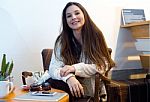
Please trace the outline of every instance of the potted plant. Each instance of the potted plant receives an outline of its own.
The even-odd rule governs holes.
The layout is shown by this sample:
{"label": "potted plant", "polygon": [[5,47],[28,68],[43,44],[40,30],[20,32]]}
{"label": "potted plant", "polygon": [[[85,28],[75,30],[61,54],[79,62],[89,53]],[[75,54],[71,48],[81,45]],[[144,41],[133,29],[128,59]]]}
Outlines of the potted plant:
{"label": "potted plant", "polygon": [[4,81],[9,79],[7,78],[9,78],[13,68],[13,64],[14,65],[13,61],[9,62],[6,61],[6,54],[3,54],[3,56],[1,64],[0,78],[0,81]]}

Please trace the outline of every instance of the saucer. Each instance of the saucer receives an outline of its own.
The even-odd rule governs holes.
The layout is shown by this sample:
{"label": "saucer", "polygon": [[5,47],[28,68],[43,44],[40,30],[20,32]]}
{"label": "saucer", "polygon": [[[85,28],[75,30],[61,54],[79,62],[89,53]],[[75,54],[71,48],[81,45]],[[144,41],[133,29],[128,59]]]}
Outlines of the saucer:
{"label": "saucer", "polygon": [[30,86],[27,85],[23,85],[21,86],[22,90],[29,90]]}

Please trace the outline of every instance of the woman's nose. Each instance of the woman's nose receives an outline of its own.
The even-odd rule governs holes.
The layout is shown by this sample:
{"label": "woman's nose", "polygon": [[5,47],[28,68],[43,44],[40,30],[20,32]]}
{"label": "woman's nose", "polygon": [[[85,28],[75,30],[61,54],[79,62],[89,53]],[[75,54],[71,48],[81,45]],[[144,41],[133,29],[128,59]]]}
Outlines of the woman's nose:
{"label": "woman's nose", "polygon": [[75,19],[76,17],[76,15],[72,15],[72,19]]}

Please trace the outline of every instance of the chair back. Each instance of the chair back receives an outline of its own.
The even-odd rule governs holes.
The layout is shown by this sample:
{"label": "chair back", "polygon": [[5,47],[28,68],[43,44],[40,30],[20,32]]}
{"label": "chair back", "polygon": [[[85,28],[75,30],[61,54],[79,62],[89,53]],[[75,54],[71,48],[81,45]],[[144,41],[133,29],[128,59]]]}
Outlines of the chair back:
{"label": "chair back", "polygon": [[54,49],[43,49],[41,53],[42,55],[42,59],[43,61],[42,60],[43,64],[44,71],[47,70],[49,70],[49,67],[50,63],[53,50]]}

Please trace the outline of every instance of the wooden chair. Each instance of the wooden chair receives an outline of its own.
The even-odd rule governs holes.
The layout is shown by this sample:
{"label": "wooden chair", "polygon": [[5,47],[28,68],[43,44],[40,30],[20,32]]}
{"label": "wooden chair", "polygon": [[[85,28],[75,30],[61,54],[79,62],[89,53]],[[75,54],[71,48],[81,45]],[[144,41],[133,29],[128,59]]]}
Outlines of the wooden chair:
{"label": "wooden chair", "polygon": [[[104,76],[98,73],[96,73],[95,76],[95,91],[94,98],[94,102],[100,102],[99,98],[100,94],[99,96],[99,90],[98,92],[100,85],[100,79],[103,79],[101,80],[105,83],[103,84],[110,84],[111,82],[111,80],[106,77],[108,76]],[[42,54],[43,66],[44,71],[49,69],[49,67],[50,63],[53,50],[54,49],[43,49],[41,53]],[[26,71],[22,72],[22,78],[23,84],[27,84],[26,83],[25,79],[29,76],[32,76],[32,72],[31,72]],[[112,50],[110,47],[109,50],[108,48],[110,55],[112,51]],[[83,102],[83,100],[81,101]],[[85,100],[84,102],[86,102]]]}

